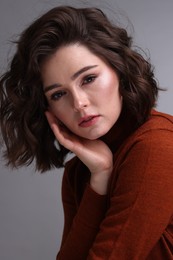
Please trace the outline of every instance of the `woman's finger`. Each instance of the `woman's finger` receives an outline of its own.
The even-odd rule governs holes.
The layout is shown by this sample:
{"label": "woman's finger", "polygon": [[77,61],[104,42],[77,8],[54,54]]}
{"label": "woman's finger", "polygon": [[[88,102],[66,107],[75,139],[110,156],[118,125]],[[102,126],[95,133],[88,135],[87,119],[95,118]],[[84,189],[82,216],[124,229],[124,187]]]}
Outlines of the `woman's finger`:
{"label": "woman's finger", "polygon": [[73,141],[73,134],[69,132],[69,130],[63,125],[58,120],[51,112],[47,111],[46,110],[45,114],[49,124],[55,136],[59,143],[68,149],[72,151],[74,146]]}

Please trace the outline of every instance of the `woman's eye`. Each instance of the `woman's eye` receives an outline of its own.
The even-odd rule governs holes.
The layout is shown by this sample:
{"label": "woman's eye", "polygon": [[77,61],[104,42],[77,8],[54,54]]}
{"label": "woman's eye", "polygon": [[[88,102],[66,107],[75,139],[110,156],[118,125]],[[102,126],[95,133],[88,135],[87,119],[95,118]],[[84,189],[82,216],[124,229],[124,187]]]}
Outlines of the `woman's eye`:
{"label": "woman's eye", "polygon": [[63,91],[58,91],[60,92],[56,92],[51,95],[51,100],[58,100],[67,93]]}
{"label": "woman's eye", "polygon": [[92,82],[96,79],[96,76],[95,75],[91,75],[86,77],[85,77],[83,81],[83,84],[88,84]]}

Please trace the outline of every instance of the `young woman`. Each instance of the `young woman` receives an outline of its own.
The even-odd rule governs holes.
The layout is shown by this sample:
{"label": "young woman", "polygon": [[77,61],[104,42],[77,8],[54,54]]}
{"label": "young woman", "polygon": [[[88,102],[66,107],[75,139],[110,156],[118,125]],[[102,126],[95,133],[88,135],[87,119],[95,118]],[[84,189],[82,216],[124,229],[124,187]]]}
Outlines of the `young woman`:
{"label": "young woman", "polygon": [[45,171],[53,167],[63,167],[66,154],[73,152],[76,156],[65,164],[62,188],[62,196],[65,220],[64,229],[61,246],[57,258],[63,260],[73,259],[90,260],[169,259],[173,259],[173,117],[153,109],[156,104],[159,88],[156,83],[150,63],[132,48],[132,41],[125,29],[112,25],[102,11],[94,8],[77,9],[63,6],[51,10],[38,19],[23,32],[17,43],[17,49],[9,69],[1,78],[0,84],[1,112],[1,130],[6,146],[6,156],[8,163],[17,166],[31,163],[35,158],[37,170]]}

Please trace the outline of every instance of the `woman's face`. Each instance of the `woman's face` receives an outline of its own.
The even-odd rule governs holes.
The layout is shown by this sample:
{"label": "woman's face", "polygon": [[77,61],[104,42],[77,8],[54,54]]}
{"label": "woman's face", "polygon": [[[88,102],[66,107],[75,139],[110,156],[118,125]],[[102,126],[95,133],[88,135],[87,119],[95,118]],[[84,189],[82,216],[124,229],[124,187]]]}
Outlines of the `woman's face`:
{"label": "woman's face", "polygon": [[114,70],[101,59],[84,46],[79,44],[75,44],[62,47],[53,55],[48,58],[42,65],[41,70],[44,90],[51,112],[69,129],[74,133],[79,136],[92,140],[96,139],[106,134],[112,127],[120,116],[122,105],[122,99],[119,92],[119,79]]}

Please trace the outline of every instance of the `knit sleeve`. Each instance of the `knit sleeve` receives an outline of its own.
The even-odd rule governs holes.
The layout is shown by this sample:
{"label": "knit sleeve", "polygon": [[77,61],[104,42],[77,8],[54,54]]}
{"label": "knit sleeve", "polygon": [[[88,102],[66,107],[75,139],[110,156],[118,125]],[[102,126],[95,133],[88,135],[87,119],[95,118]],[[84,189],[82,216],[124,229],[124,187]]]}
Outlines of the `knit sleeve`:
{"label": "knit sleeve", "polygon": [[[167,232],[168,225],[173,213],[173,132],[169,131],[156,130],[144,134],[134,142],[124,157],[122,162],[113,174],[117,175],[116,184],[114,183],[113,191],[111,197],[110,206],[104,219],[101,225],[100,230],[90,250],[87,260],[127,260],[131,259],[135,260],[152,259],[169,259],[161,257],[161,250],[158,254],[160,258],[152,257],[147,258],[161,237]],[[171,243],[164,240],[166,256],[172,255]]]}

